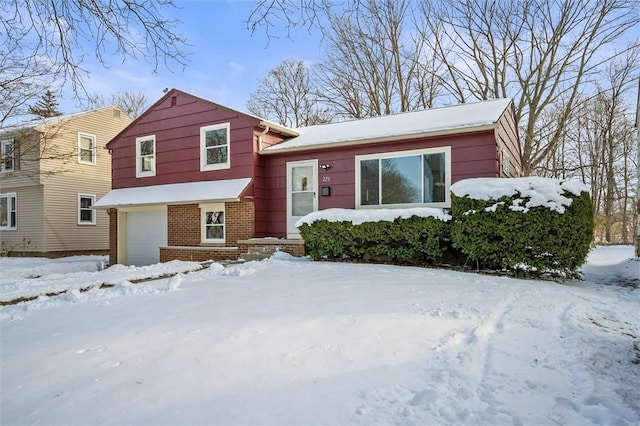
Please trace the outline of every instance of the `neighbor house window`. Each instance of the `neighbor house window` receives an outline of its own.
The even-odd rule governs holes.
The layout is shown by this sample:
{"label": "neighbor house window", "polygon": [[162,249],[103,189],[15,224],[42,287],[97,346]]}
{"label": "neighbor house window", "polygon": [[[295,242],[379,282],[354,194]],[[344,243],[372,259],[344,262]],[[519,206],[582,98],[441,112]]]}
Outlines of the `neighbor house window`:
{"label": "neighbor house window", "polygon": [[4,140],[0,142],[0,160],[1,158],[0,167],[0,172],[10,172],[14,171],[14,146],[12,140]]}
{"label": "neighbor house window", "polygon": [[80,133],[78,135],[78,162],[84,164],[89,164],[96,165],[96,136],[88,134]]}
{"label": "neighbor house window", "polygon": [[450,166],[450,147],[359,156],[356,157],[357,180],[356,202],[358,207],[424,205],[443,207],[449,206]]}
{"label": "neighbor house window", "polygon": [[201,171],[230,168],[229,155],[230,126],[228,122],[223,124],[208,126],[200,128],[201,164]]}
{"label": "neighbor house window", "polygon": [[202,242],[216,242],[220,243],[225,241],[225,218],[224,203],[218,203],[214,204],[200,204],[201,213],[202,235]]}
{"label": "neighbor house window", "polygon": [[136,138],[136,176],[139,177],[155,176],[156,172],[156,158],[155,135]]}
{"label": "neighbor house window", "polygon": [[78,194],[78,225],[96,225],[96,212],[94,207],[96,198],[96,196],[92,194]]}
{"label": "neighbor house window", "polygon": [[0,195],[0,230],[13,230],[17,229],[17,198],[16,193],[5,193]]}

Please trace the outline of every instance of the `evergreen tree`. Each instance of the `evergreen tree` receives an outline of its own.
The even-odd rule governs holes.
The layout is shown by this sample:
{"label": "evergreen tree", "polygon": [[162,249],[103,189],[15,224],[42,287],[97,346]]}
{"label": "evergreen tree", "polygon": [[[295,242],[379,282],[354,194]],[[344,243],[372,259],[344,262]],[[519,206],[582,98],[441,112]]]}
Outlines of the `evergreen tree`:
{"label": "evergreen tree", "polygon": [[47,118],[61,115],[62,114],[58,109],[58,103],[55,95],[49,90],[47,90],[40,100],[35,103],[35,105],[29,107],[29,113],[40,117]]}

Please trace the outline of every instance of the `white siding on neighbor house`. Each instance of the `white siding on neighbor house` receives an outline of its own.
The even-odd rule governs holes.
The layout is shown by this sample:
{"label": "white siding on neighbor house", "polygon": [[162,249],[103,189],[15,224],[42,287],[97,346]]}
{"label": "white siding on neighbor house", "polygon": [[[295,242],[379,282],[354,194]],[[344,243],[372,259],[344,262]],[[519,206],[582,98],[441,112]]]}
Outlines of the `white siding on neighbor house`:
{"label": "white siding on neighbor house", "polygon": [[[95,210],[96,225],[78,224],[78,194],[95,195],[97,201],[111,189],[111,158],[105,146],[107,142],[125,127],[130,121],[129,117],[121,111],[120,117],[114,117],[112,107],[87,114],[74,117],[65,123],[65,139],[74,153],[68,160],[50,160],[43,164],[43,168],[54,173],[42,177],[45,188],[45,219],[46,251],[106,251],[109,247],[109,224],[108,215],[105,210]],[[95,164],[87,164],[78,162],[78,132],[96,135],[96,155]]]}
{"label": "white siding on neighbor house", "polygon": [[17,203],[17,229],[13,230],[4,230],[0,231],[0,250],[5,251],[17,252],[28,251],[43,251],[44,245],[44,225],[42,219],[43,189],[42,185],[10,187],[3,185],[0,191],[2,193],[16,193]]}
{"label": "white siding on neighbor house", "polygon": [[94,250],[99,251],[108,251],[109,221],[106,210],[95,210],[96,225],[78,224],[78,194],[93,195],[98,199],[108,191],[104,181],[90,178],[80,183],[77,177],[61,175],[55,177],[55,184],[45,185],[45,217],[46,243],[47,251],[73,251],[77,250],[88,251]]}
{"label": "white siding on neighbor house", "polygon": [[[27,187],[41,184],[40,177],[40,167],[38,159],[40,149],[39,134],[32,130],[24,131],[14,135],[0,136],[0,140],[5,139],[13,140],[14,146],[14,153],[21,158],[14,163],[15,169],[10,172],[0,172],[0,191],[4,191],[4,186],[13,188],[22,187]],[[20,149],[19,144],[23,145]]]}

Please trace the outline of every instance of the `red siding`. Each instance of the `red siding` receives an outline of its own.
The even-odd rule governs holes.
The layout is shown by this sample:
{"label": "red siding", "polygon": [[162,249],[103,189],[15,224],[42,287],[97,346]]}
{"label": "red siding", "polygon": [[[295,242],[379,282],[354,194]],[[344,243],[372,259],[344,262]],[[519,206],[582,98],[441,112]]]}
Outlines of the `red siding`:
{"label": "red siding", "polygon": [[[496,155],[496,143],[494,130],[480,132],[434,137],[356,146],[340,147],[295,153],[271,154],[260,158],[265,173],[263,179],[256,179],[254,190],[256,214],[256,237],[286,237],[286,162],[317,159],[319,164],[327,163],[332,166],[328,171],[318,170],[319,186],[331,186],[331,195],[327,197],[318,197],[319,210],[331,208],[355,208],[355,156],[360,155],[450,146],[452,161],[452,183],[468,177],[499,177]],[[329,182],[322,182],[324,177],[329,178]]]}
{"label": "red siding", "polygon": [[[175,183],[253,177],[254,153],[256,149],[254,139],[254,132],[259,123],[257,119],[180,92],[170,92],[176,99],[176,105],[171,106],[171,96],[164,98],[134,122],[109,144],[112,154],[112,189]],[[200,127],[230,122],[230,169],[200,172]],[[135,139],[140,136],[156,135],[156,176],[140,178],[136,178]]]}

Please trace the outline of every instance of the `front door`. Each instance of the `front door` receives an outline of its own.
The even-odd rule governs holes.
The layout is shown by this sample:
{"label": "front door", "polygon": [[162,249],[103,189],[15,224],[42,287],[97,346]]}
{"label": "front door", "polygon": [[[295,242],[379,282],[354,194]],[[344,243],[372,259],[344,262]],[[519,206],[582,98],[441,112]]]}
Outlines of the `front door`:
{"label": "front door", "polygon": [[299,230],[295,227],[295,223],[304,216],[312,212],[317,210],[317,160],[311,160],[309,161],[303,161],[287,163],[287,230],[288,238],[300,238]]}

